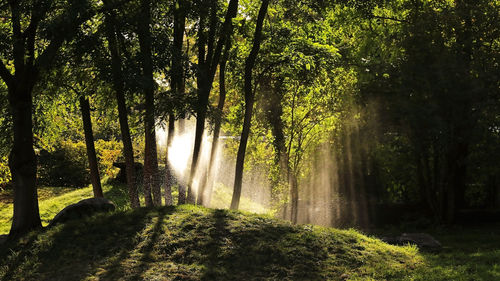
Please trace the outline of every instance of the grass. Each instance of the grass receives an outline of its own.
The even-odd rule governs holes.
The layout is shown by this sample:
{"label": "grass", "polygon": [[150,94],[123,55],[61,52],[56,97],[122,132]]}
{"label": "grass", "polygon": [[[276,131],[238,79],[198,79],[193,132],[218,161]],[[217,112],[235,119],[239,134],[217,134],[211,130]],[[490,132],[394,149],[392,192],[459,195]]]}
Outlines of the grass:
{"label": "grass", "polygon": [[[441,241],[444,247],[440,253],[422,253],[412,246],[401,247],[388,245],[375,238],[367,236],[355,230],[342,230],[306,225],[295,226],[268,216],[248,213],[209,209],[187,205],[178,207],[144,208],[129,210],[126,206],[126,191],[124,186],[104,185],[105,194],[118,205],[117,211],[67,223],[51,229],[34,232],[17,242],[0,246],[0,281],[5,280],[465,280],[500,280],[500,224],[465,228],[431,229],[425,230]],[[40,212],[45,225],[64,206],[91,196],[91,189],[41,188],[40,192]],[[8,232],[11,208],[6,194],[0,194],[0,217],[3,234]],[[221,205],[226,195],[223,189],[221,194],[214,196],[211,201]],[[249,210],[260,207],[248,205]]]}
{"label": "grass", "polygon": [[[63,187],[44,187],[38,188],[40,217],[42,221],[42,225],[46,226],[54,216],[66,206],[75,203],[79,201],[93,196],[92,189],[89,185],[89,187],[78,189]],[[12,191],[3,191],[0,195],[0,234],[8,234],[12,221],[13,206],[12,203]],[[117,204],[120,209],[126,209],[126,192],[124,186],[104,184],[103,189],[105,196]]]}
{"label": "grass", "polygon": [[242,280],[337,280],[342,278],[354,280],[379,280],[405,277],[423,263],[415,247],[399,247],[388,245],[375,238],[370,238],[352,230],[342,230],[309,226],[294,226],[288,223],[261,216],[230,211],[209,209],[185,205],[180,207],[146,208],[96,216],[85,220],[71,222],[46,231],[29,235],[7,250],[0,251],[1,263],[0,280]]}
{"label": "grass", "polygon": [[442,251],[436,254],[428,253],[423,253],[427,266],[417,271],[415,280],[454,280],[459,281],[482,280],[488,280],[495,281],[500,280],[500,224],[495,224],[464,227],[454,227],[445,229],[429,230],[432,235],[442,242],[444,247]]}

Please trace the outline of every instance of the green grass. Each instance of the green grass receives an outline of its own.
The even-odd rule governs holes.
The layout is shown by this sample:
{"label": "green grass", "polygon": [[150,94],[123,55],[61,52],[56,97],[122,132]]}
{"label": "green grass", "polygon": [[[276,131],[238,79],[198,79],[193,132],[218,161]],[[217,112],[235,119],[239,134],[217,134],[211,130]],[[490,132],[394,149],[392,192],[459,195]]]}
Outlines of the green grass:
{"label": "green grass", "polygon": [[[220,183],[215,186],[213,194],[210,205],[212,208],[216,208],[221,209],[229,208],[231,202],[232,196],[232,189]],[[242,196],[240,200],[240,204],[239,209],[242,210],[254,213],[265,214],[269,213],[269,211],[266,207],[243,196]]]}
{"label": "green grass", "polygon": [[[89,187],[79,189],[59,187],[44,187],[38,188],[39,200],[39,208],[42,225],[46,226],[54,216],[66,206],[75,203],[79,201],[93,196],[92,189],[89,185]],[[0,195],[0,234],[6,234],[9,232],[12,221],[13,208],[11,191],[3,191]],[[105,196],[117,204],[120,209],[127,209],[125,186],[104,184],[103,189]]]}
{"label": "green grass", "polygon": [[[118,185],[104,185],[105,195],[117,204],[118,208],[114,213],[103,214],[32,233],[18,242],[0,246],[0,281],[5,280],[465,280],[500,280],[500,224],[471,228],[432,229],[424,231],[436,237],[444,246],[440,253],[420,253],[414,246],[400,247],[388,245],[375,238],[364,235],[355,230],[342,230],[306,225],[294,226],[286,222],[274,219],[269,216],[188,206],[130,210],[127,206],[126,187]],[[41,188],[39,192],[40,198],[40,211],[45,226],[62,207],[93,195],[91,189]],[[0,197],[0,207],[1,233],[7,233],[10,226],[11,207],[8,194],[2,193]],[[212,200],[213,204],[228,204],[227,190],[218,190]],[[253,205],[243,199],[241,203],[251,210],[266,210],[261,206]]]}
{"label": "green grass", "polygon": [[496,281],[500,280],[500,224],[496,224],[477,226],[471,226],[466,228],[460,227],[436,230],[430,230],[428,231],[444,245],[442,252],[436,254],[426,253],[423,254],[426,262],[426,266],[416,271],[414,280],[454,280],[459,281],[482,280],[487,280]]}
{"label": "green grass", "polygon": [[415,247],[399,247],[388,245],[377,239],[367,237],[353,230],[342,230],[309,226],[294,226],[286,222],[275,220],[268,217],[223,210],[216,210],[190,206],[143,209],[99,215],[88,219],[68,223],[43,232],[33,233],[0,253],[1,264],[0,271],[0,280],[300,280],[337,280],[342,276],[351,280],[381,280],[393,278],[404,278],[423,262]]}

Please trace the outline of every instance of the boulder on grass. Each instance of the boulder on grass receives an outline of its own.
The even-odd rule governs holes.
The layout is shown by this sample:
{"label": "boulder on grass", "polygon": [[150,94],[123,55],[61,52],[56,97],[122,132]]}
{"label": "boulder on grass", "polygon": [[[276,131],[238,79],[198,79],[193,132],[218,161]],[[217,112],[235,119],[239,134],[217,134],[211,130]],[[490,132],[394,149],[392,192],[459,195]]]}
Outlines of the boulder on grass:
{"label": "boulder on grass", "polygon": [[85,199],[73,204],[67,206],[57,214],[51,222],[50,221],[49,227],[71,220],[75,219],[79,219],[85,217],[101,212],[107,212],[115,210],[115,204],[111,201],[105,198],[88,198],[90,199]]}
{"label": "boulder on grass", "polygon": [[434,238],[430,235],[425,233],[404,233],[399,236],[395,237],[382,237],[383,241],[389,244],[396,245],[400,245],[413,244],[417,246],[421,250],[433,252],[440,251],[442,247],[441,243]]}
{"label": "boulder on grass", "polygon": [[430,251],[439,251],[442,247],[441,243],[435,239],[435,238],[428,234],[424,233],[404,233],[398,238],[400,244],[413,244],[417,245],[419,249]]}

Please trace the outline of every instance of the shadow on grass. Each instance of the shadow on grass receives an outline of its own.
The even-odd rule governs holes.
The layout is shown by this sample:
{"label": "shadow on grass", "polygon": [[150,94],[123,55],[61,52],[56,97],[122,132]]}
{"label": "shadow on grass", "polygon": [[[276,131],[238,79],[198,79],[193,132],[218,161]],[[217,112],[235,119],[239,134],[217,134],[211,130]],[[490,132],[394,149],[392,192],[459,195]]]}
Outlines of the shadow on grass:
{"label": "shadow on grass", "polygon": [[[120,264],[138,247],[141,240],[141,236],[153,217],[158,217],[158,222],[163,221],[163,216],[168,212],[172,212],[173,208],[159,210],[157,215],[155,209],[143,208],[125,213],[118,213],[111,215],[98,215],[88,219],[72,221],[44,233],[43,232],[33,236],[33,241],[27,244],[22,245],[22,250],[14,255],[14,260],[8,262],[8,269],[1,280],[80,280],[91,275],[102,275],[104,280],[117,280],[128,274]],[[142,237],[150,240],[141,250],[145,252],[144,259],[152,248],[162,226],[157,224],[154,228],[153,233],[148,233],[148,237]],[[23,267],[22,276],[16,276],[15,269]]]}
{"label": "shadow on grass", "polygon": [[2,261],[2,265],[3,269],[0,273],[1,281],[5,281],[14,280],[13,276],[15,275],[16,271],[20,270],[26,257],[32,254],[31,249],[37,239],[37,235],[32,233],[26,237],[18,241],[8,241],[1,245],[0,256],[0,260]]}
{"label": "shadow on grass", "polygon": [[328,255],[321,239],[317,234],[271,220],[250,216],[244,216],[230,211],[198,209],[187,206],[178,208],[168,207],[149,209],[143,208],[136,210],[108,215],[99,215],[88,219],[70,222],[34,237],[12,260],[2,280],[80,280],[91,277],[103,280],[140,280],[144,279],[193,280],[260,280],[264,279],[277,280],[321,280]]}

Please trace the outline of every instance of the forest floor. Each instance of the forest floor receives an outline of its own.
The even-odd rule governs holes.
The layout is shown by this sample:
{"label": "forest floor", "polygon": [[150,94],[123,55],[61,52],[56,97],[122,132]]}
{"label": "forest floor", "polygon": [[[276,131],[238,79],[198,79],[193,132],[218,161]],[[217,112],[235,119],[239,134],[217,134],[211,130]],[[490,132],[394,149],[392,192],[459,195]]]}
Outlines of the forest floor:
{"label": "forest floor", "polygon": [[[355,230],[343,230],[307,225],[294,226],[287,222],[262,215],[189,206],[126,210],[126,193],[123,187],[104,185],[105,195],[117,204],[118,211],[68,223],[50,229],[33,233],[17,242],[0,246],[0,280],[465,280],[500,280],[500,225],[430,229],[425,230],[443,243],[443,250],[438,253],[423,253],[413,246],[402,247],[389,245],[372,236],[367,236]],[[40,193],[40,210],[44,226],[60,210],[65,206],[92,195],[91,189],[41,188]],[[3,192],[0,197],[0,234],[9,232],[11,211],[8,193]]]}

